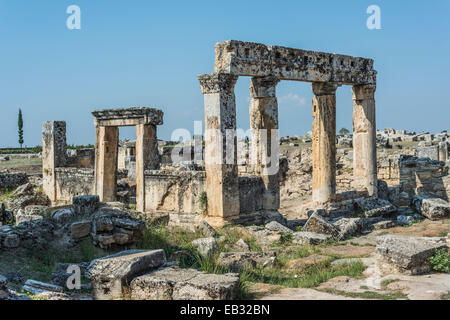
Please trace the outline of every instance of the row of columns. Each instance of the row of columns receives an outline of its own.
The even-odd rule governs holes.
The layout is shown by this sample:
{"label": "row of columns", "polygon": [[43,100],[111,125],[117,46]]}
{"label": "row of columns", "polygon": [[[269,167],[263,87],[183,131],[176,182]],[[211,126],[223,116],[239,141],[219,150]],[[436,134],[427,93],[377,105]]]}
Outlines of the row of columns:
{"label": "row of columns", "polygon": [[[204,95],[205,115],[205,160],[207,197],[214,200],[208,202],[208,212],[210,216],[227,218],[239,215],[239,191],[237,165],[236,120],[236,109],[234,87],[238,77],[234,75],[216,73],[199,76],[201,90]],[[253,172],[261,176],[264,185],[263,210],[278,210],[280,203],[278,164],[278,107],[276,95],[276,86],[280,80],[275,77],[252,77],[250,84],[250,123],[252,138],[251,152]],[[332,200],[336,193],[336,91],[340,83],[320,82],[311,84],[314,95],[312,106],[313,124],[313,202],[322,203]],[[353,140],[354,188],[367,190],[370,196],[377,196],[376,143],[375,102],[374,98],[375,86],[365,85],[356,85],[352,87],[354,108],[353,115]],[[228,155],[233,155],[232,163],[226,161]],[[218,133],[220,137],[209,134],[211,130]]]}

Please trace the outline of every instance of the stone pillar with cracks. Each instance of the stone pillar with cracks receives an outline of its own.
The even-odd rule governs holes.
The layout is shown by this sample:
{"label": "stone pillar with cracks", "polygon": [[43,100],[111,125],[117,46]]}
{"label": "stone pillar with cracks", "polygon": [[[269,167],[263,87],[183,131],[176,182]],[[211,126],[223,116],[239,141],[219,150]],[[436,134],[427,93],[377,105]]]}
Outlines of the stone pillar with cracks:
{"label": "stone pillar with cracks", "polygon": [[136,127],[136,211],[145,212],[145,170],[154,170],[159,169],[159,157],[157,145],[157,130],[156,125],[150,124],[138,124]]}
{"label": "stone pillar with cracks", "polygon": [[276,85],[280,82],[278,78],[271,76],[265,77],[252,77],[250,84],[250,92],[251,96],[250,109],[250,124],[251,134],[250,157],[250,163],[253,173],[261,176],[264,185],[263,202],[263,210],[276,211],[280,208],[279,166],[279,142],[278,131],[279,127],[278,118],[278,107],[276,95]]}
{"label": "stone pillar with cracks", "polygon": [[373,85],[355,85],[352,89],[354,106],[353,111],[353,160],[354,188],[359,189],[367,189],[369,196],[377,197],[377,166],[376,143],[376,124],[375,103],[374,94],[377,87]]}
{"label": "stone pillar with cracks", "polygon": [[312,109],[312,114],[314,118],[312,126],[312,140],[313,162],[313,184],[312,188],[313,196],[313,201],[320,204],[334,199],[336,192],[336,90],[341,84],[328,82],[317,82],[312,84],[312,88],[314,95]]}
{"label": "stone pillar with cracks", "polygon": [[100,201],[105,202],[111,202],[116,200],[117,180],[117,160],[119,136],[119,131],[117,126],[102,126],[96,125],[96,146],[95,150],[96,154],[95,165],[95,188],[94,190],[95,194],[99,195]]}
{"label": "stone pillar with cracks", "polygon": [[213,74],[206,74],[198,76],[202,92],[204,95],[205,117],[205,162],[206,178],[207,210],[209,216],[221,219],[225,219],[238,216],[240,212],[238,172],[237,163],[236,113],[234,87],[238,77],[230,74],[215,73]]}
{"label": "stone pillar with cracks", "polygon": [[66,162],[66,121],[44,121],[42,129],[42,156],[43,178],[43,188],[45,193],[51,201],[53,205],[57,205],[58,197],[56,189],[56,185],[55,168],[60,167],[64,167]]}

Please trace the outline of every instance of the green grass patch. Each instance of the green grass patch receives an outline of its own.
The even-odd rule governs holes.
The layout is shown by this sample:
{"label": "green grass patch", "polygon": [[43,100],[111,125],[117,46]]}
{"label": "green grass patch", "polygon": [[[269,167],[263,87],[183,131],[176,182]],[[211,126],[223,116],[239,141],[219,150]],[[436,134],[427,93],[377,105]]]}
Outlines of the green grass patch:
{"label": "green grass patch", "polygon": [[394,292],[387,294],[382,294],[375,292],[371,291],[357,292],[348,292],[335,289],[322,289],[318,290],[321,291],[326,292],[331,294],[344,296],[352,298],[372,299],[385,300],[389,300],[408,299],[406,295],[400,292]]}
{"label": "green grass patch", "polygon": [[450,255],[447,249],[444,248],[437,251],[434,256],[429,259],[429,261],[431,265],[433,270],[440,272],[449,272],[450,270]]}
{"label": "green grass patch", "polygon": [[382,280],[381,285],[382,288],[386,288],[389,284],[394,283],[400,281],[400,279],[396,279],[396,278],[394,279],[386,279]]}

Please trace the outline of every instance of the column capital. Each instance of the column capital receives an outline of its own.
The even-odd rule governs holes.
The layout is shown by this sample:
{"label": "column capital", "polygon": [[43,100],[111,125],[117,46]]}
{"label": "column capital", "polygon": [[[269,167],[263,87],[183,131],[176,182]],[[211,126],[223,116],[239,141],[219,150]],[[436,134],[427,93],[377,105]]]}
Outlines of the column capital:
{"label": "column capital", "polygon": [[274,76],[266,76],[264,77],[252,77],[250,83],[250,93],[252,98],[259,98],[276,97],[276,85],[279,83],[280,79]]}
{"label": "column capital", "polygon": [[314,95],[318,96],[331,95],[335,95],[337,88],[341,86],[343,84],[336,82],[316,82],[312,83],[312,90],[314,94]]}
{"label": "column capital", "polygon": [[199,80],[201,89],[203,94],[220,93],[233,93],[235,84],[238,78],[238,76],[230,74],[218,73],[213,73],[211,74],[206,74],[198,75]]}
{"label": "column capital", "polygon": [[357,100],[374,99],[374,94],[376,90],[376,86],[374,85],[354,85],[352,88],[352,92],[353,100]]}

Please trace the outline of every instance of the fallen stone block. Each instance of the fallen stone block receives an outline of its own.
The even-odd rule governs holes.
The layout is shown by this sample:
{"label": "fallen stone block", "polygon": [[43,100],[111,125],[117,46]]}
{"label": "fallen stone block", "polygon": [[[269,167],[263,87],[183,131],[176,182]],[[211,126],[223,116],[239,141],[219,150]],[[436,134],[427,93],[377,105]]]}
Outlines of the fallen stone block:
{"label": "fallen stone block", "polygon": [[0,274],[0,300],[4,300],[8,299],[9,295],[9,291],[7,285],[8,282],[6,277],[5,277]]}
{"label": "fallen stone block", "polygon": [[273,251],[265,251],[263,252],[224,252],[220,253],[218,260],[218,264],[224,267],[229,268],[233,270],[243,270],[247,268],[263,267],[261,268],[272,266],[276,263],[277,259],[277,254]]}
{"label": "fallen stone block", "polygon": [[450,203],[442,199],[438,198],[429,198],[421,196],[414,196],[412,200],[413,205],[414,205],[419,213],[425,217],[431,220],[437,220],[444,219],[450,217]]}
{"label": "fallen stone block", "polygon": [[56,285],[42,282],[34,280],[28,279],[25,283],[23,287],[23,290],[28,292],[34,295],[41,294],[45,292],[51,291],[52,292],[58,292],[62,293],[64,291],[63,287]]}
{"label": "fallen stone block", "polygon": [[198,226],[201,231],[203,234],[204,235],[208,237],[215,237],[217,236],[217,232],[216,231],[207,221],[203,220],[201,220]]}
{"label": "fallen stone block", "polygon": [[99,196],[97,195],[82,195],[84,196],[79,196],[73,197],[72,201],[75,212],[78,215],[89,215],[93,213],[97,210],[99,203]]}
{"label": "fallen stone block", "polygon": [[327,221],[321,216],[316,212],[314,212],[310,217],[303,228],[302,227],[302,231],[307,232],[313,232],[321,234],[329,235],[335,238],[338,238],[340,233],[340,229],[336,226]]}
{"label": "fallen stone block", "polygon": [[241,238],[242,239],[240,239],[235,243],[235,247],[236,247],[244,251],[248,251],[250,250],[250,246],[249,245],[245,240]]}
{"label": "fallen stone block", "polygon": [[91,221],[87,220],[83,220],[83,221],[76,222],[71,225],[71,236],[72,240],[78,240],[86,237],[90,235],[91,229]]}
{"label": "fallen stone block", "polygon": [[276,221],[271,221],[265,225],[265,228],[271,231],[283,233],[293,233],[293,230],[292,230],[287,227]]}
{"label": "fallen stone block", "polygon": [[136,276],[160,267],[166,263],[165,255],[163,250],[127,250],[114,255],[109,256],[92,261],[88,268],[88,273],[92,282],[94,297],[100,300],[105,300],[117,298],[122,298],[125,290]]}
{"label": "fallen stone block", "polygon": [[340,231],[339,232],[338,239],[341,240],[345,240],[353,236],[361,235],[364,231],[368,229],[368,224],[366,219],[362,218],[342,218],[334,223],[334,225],[338,227]]}
{"label": "fallen stone block", "polygon": [[292,240],[292,242],[296,244],[305,245],[309,244],[314,245],[322,243],[327,241],[331,239],[331,235],[321,234],[313,232],[312,232],[300,231],[302,232],[297,232],[293,233]]}
{"label": "fallen stone block", "polygon": [[228,300],[235,299],[237,294],[239,283],[239,274],[207,274],[194,269],[181,269],[177,267],[167,267],[135,278],[131,283],[131,300]]}
{"label": "fallen stone block", "polygon": [[388,235],[383,236],[377,237],[377,244],[375,252],[378,254],[382,261],[386,262],[391,265],[397,270],[401,272],[407,272],[413,274],[423,274],[431,271],[431,267],[428,259],[435,254],[438,249],[447,248],[445,242],[439,242],[435,240],[428,240],[424,238]]}
{"label": "fallen stone block", "polygon": [[363,212],[366,217],[378,217],[390,215],[396,212],[397,208],[388,201],[386,200],[375,198],[366,198],[355,201],[356,206]]}
{"label": "fallen stone block", "polygon": [[53,211],[52,216],[51,216],[53,221],[59,225],[63,225],[69,222],[73,219],[75,218],[75,213],[73,207],[69,206],[65,206],[65,207],[58,208],[57,210]]}
{"label": "fallen stone block", "polygon": [[215,238],[209,237],[211,238],[200,238],[193,241],[192,240],[192,245],[198,250],[201,255],[206,256],[211,256],[215,254],[219,249],[218,244]]}

